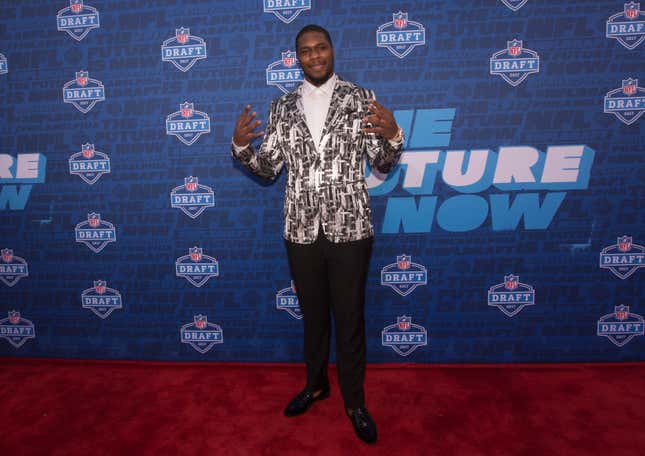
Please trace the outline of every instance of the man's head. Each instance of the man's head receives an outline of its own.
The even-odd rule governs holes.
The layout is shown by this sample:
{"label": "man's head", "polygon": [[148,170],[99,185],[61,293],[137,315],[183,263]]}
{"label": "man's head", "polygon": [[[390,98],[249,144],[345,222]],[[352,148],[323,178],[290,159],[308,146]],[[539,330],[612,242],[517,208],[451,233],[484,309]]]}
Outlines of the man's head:
{"label": "man's head", "polygon": [[330,78],[333,73],[334,61],[334,55],[332,42],[329,34],[327,30],[317,25],[311,24],[302,28],[296,37],[296,51],[298,59],[305,75],[305,79],[314,85],[319,86],[323,84]]}

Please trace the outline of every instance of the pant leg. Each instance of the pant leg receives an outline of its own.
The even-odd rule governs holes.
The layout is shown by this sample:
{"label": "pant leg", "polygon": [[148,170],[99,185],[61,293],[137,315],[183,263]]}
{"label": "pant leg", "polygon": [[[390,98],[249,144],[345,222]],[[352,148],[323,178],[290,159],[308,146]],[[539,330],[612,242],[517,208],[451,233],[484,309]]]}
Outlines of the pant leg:
{"label": "pant leg", "polygon": [[330,301],[334,318],[336,334],[336,356],[339,381],[344,401],[346,407],[352,409],[365,405],[364,390],[363,386],[365,374],[366,350],[364,309],[365,297],[365,288],[373,240],[370,238],[365,240],[336,244],[330,242],[326,244],[327,249]]}
{"label": "pant leg", "polygon": [[329,386],[327,370],[329,355],[330,325],[330,313],[326,265],[319,237],[317,241],[312,244],[299,244],[286,241],[287,254],[292,277],[295,285],[304,324],[304,355],[307,371],[307,387],[316,390]]}

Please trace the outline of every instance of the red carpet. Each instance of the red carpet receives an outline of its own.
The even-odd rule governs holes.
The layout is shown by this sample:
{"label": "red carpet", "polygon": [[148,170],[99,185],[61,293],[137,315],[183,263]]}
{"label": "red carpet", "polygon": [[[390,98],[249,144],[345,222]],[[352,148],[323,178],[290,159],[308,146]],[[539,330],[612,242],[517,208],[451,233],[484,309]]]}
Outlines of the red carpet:
{"label": "red carpet", "polygon": [[281,411],[293,394],[303,386],[304,367],[290,365],[175,364],[33,360],[2,357],[0,375],[0,455],[283,455],[469,455],[643,455],[645,438],[645,364],[481,366],[368,366],[366,387],[368,406],[379,428],[379,442],[373,447],[359,442],[345,416],[333,369],[331,398],[315,404],[307,414],[294,418],[284,418]]}

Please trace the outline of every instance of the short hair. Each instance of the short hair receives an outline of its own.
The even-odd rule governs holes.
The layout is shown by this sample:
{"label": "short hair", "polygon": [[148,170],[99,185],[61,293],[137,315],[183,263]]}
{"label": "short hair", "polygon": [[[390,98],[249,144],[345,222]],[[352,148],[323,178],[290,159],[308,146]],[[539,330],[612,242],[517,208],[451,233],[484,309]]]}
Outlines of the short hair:
{"label": "short hair", "polygon": [[314,24],[310,24],[305,26],[300,30],[296,36],[295,40],[295,44],[296,52],[298,51],[298,41],[300,37],[304,34],[308,32],[319,32],[324,34],[331,47],[333,48],[333,44],[329,33],[326,29],[318,25]]}

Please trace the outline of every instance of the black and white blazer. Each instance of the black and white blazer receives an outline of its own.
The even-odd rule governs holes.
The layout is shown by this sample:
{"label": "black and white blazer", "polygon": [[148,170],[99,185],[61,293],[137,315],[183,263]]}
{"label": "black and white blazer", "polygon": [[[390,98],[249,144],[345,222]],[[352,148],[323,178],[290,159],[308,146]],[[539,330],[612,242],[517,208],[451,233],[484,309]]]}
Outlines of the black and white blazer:
{"label": "black and white blazer", "polygon": [[371,166],[383,173],[389,172],[397,162],[401,153],[401,146],[393,147],[389,141],[380,136],[363,132],[361,119],[370,114],[368,108],[369,100],[374,97],[373,92],[343,80],[339,77],[334,88],[318,150],[315,146],[306,122],[299,88],[272,102],[263,140],[258,154],[252,144],[237,153],[232,146],[232,155],[255,175],[269,179],[275,179],[285,163],[288,171],[284,204],[284,238],[291,242],[305,244],[314,242],[318,234],[318,228],[322,225],[324,233],[329,240],[336,243],[354,241],[374,236],[368,191],[364,175],[364,159],[368,159]]}

